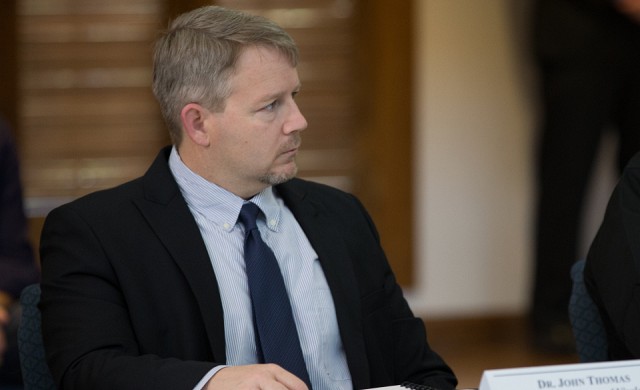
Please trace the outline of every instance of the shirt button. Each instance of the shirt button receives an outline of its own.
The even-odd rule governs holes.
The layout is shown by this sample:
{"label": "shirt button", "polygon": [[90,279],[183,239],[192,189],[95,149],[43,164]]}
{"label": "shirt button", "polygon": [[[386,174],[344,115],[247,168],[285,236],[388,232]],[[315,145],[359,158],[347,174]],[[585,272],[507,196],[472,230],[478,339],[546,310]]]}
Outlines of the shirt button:
{"label": "shirt button", "polygon": [[276,225],[276,221],[273,219],[269,221],[269,223],[270,227],[274,227]]}
{"label": "shirt button", "polygon": [[228,223],[224,223],[223,225],[224,229],[228,229],[230,228],[230,224]]}

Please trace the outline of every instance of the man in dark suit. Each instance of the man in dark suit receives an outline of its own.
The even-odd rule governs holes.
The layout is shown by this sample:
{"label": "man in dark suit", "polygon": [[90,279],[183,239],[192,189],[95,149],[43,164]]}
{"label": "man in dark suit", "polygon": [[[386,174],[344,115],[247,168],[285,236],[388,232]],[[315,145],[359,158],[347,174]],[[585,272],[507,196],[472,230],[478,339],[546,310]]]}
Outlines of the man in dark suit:
{"label": "man in dark suit", "polygon": [[46,219],[41,242],[43,273],[41,308],[45,346],[51,370],[59,385],[66,389],[112,388],[121,389],[307,389],[303,380],[265,357],[262,332],[257,327],[256,303],[243,256],[246,225],[240,213],[251,202],[259,208],[258,230],[277,258],[295,322],[291,337],[298,336],[309,384],[315,389],[357,389],[397,384],[408,381],[441,389],[454,389],[457,380],[447,365],[429,348],[423,323],[412,315],[383,253],[373,222],[357,199],[339,190],[294,178],[297,170],[295,159],[307,123],[293,99],[301,87],[296,70],[297,48],[289,36],[270,20],[218,7],[204,7],[178,17],[157,44],[154,62],[154,92],[162,108],[174,145],[161,151],[145,176],[113,189],[95,193],[52,211]]}
{"label": "man in dark suit", "polygon": [[640,359],[640,185],[640,154],[637,154],[626,167],[610,199],[603,222],[589,250],[584,273],[585,283],[591,296],[598,307],[607,335],[609,360]]}
{"label": "man in dark suit", "polygon": [[561,351],[573,350],[573,340],[568,319],[567,308],[571,287],[569,275],[572,264],[585,254],[579,254],[579,241],[585,195],[602,138],[607,130],[614,130],[617,137],[617,164],[620,171],[640,147],[640,35],[640,0],[535,0],[534,44],[540,79],[542,118],[539,149],[537,157],[538,193],[536,239],[536,266],[531,315],[536,345],[546,350]]}

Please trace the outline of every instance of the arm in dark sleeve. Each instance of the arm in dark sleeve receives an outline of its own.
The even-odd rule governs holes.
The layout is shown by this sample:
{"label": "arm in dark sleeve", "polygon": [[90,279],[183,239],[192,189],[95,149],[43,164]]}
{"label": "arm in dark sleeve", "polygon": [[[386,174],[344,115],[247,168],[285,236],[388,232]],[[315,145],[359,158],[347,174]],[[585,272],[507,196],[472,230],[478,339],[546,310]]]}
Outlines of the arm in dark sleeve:
{"label": "arm in dark sleeve", "polygon": [[588,291],[597,305],[605,326],[609,347],[609,359],[614,360],[640,358],[640,334],[637,330],[640,326],[640,274],[639,270],[640,258],[640,156],[636,156],[626,168],[610,199],[603,222],[589,250],[585,271],[585,281]]}
{"label": "arm in dark sleeve", "polygon": [[[174,317],[168,322],[147,307],[134,303],[139,299],[144,299],[152,287],[140,276],[131,277],[122,270],[116,271],[120,265],[115,263],[95,227],[72,207],[64,206],[51,212],[46,220],[41,239],[41,253],[43,274],[41,303],[43,334],[47,358],[52,372],[59,386],[66,389],[191,389],[216,364],[199,359],[191,360],[165,352],[173,344],[182,344],[176,333],[191,333],[188,327],[181,328],[187,321],[172,311],[179,311],[162,297],[149,297],[147,306],[156,305]],[[154,269],[148,269],[148,279],[153,278]],[[169,331],[175,328],[180,328],[175,334]],[[122,247],[129,247],[131,243],[124,243]],[[128,283],[129,278],[139,280]],[[198,358],[203,354],[192,353]],[[183,356],[190,356],[188,350]]]}
{"label": "arm in dark sleeve", "polygon": [[[418,384],[428,385],[438,389],[454,389],[458,382],[451,369],[445,362],[430,346],[427,340],[427,334],[423,320],[415,316],[409,306],[382,249],[377,231],[372,220],[360,202],[356,200],[356,209],[360,210],[361,218],[351,218],[355,223],[349,237],[362,237],[365,241],[355,244],[353,249],[355,258],[363,259],[362,263],[356,262],[358,284],[363,294],[361,298],[365,337],[372,368],[372,382],[378,385],[384,384],[387,379],[383,376],[391,374],[391,383],[398,384],[406,381]],[[389,368],[387,372],[375,368],[379,362],[383,362],[384,366]]]}

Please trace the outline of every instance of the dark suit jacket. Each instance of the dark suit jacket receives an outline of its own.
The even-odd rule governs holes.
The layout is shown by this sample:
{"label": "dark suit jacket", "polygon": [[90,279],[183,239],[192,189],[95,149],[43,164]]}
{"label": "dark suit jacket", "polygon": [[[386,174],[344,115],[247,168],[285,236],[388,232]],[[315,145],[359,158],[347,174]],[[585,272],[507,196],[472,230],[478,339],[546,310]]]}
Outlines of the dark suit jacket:
{"label": "dark suit jacket", "polygon": [[[198,228],[169,170],[168,148],[162,151],[147,173],[143,177],[113,189],[92,194],[52,211],[47,218],[42,235],[41,250],[43,265],[42,302],[43,332],[48,359],[54,376],[65,388],[92,389],[190,389],[215,365],[225,363],[225,343],[222,307],[215,275]],[[374,225],[360,203],[352,196],[329,187],[295,179],[276,188],[299,222],[318,254],[335,302],[339,327],[355,389],[388,385],[406,380],[446,389],[455,388],[455,378],[449,368],[428,346],[422,320],[413,317],[383,253]]]}
{"label": "dark suit jacket", "polygon": [[609,356],[610,360],[635,359],[640,358],[640,154],[636,154],[626,168],[610,199],[603,222],[589,251],[584,274],[586,284],[591,296],[598,306],[605,326],[609,345]]}

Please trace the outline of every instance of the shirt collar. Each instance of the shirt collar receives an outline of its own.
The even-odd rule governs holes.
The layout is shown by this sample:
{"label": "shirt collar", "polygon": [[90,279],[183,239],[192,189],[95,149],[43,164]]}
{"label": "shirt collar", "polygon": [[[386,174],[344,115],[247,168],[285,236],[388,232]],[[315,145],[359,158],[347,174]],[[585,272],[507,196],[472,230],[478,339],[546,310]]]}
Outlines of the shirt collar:
{"label": "shirt collar", "polygon": [[[180,189],[182,194],[192,211],[200,214],[208,220],[216,224],[226,231],[231,231],[236,225],[240,210],[245,200],[223,188],[205,179],[188,168],[181,159],[177,150],[174,145],[169,158],[169,167]],[[277,231],[281,219],[283,203],[282,199],[277,196],[275,188],[269,186],[249,200],[257,205],[264,212],[266,225],[270,230]]]}
{"label": "shirt collar", "polygon": [[270,230],[277,231],[280,223],[282,212],[282,208],[284,205],[283,201],[277,196],[275,188],[270,186],[253,197],[249,200],[256,204],[261,209],[265,216],[265,221],[266,225]]}

